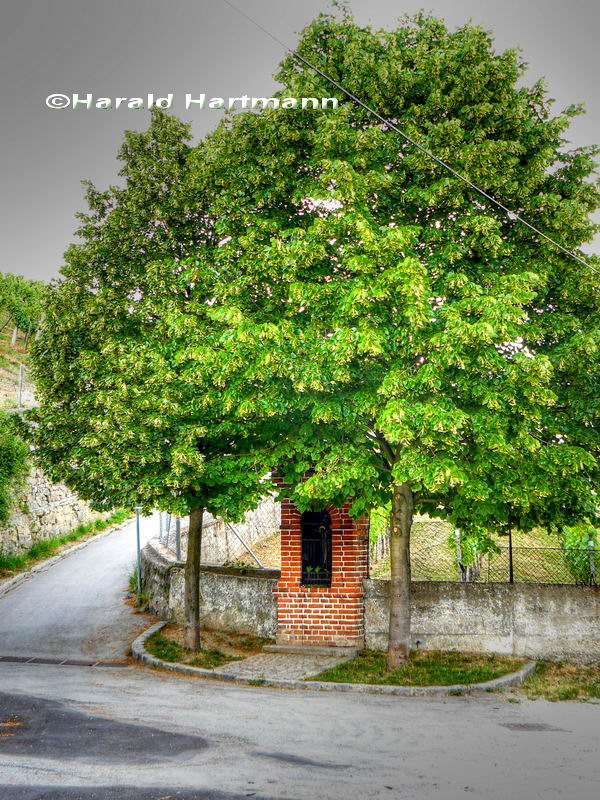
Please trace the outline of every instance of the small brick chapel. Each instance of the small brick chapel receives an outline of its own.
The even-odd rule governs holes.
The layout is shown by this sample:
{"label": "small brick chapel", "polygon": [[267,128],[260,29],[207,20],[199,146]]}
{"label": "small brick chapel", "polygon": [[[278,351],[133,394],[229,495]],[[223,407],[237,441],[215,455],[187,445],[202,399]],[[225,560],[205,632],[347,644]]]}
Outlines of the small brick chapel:
{"label": "small brick chapel", "polygon": [[358,648],[364,647],[364,593],[363,580],[369,576],[369,518],[354,520],[348,514],[348,505],[301,513],[289,498],[283,498],[281,504],[281,576],[274,590],[277,601],[278,617],[276,644],[291,646],[332,646]]}

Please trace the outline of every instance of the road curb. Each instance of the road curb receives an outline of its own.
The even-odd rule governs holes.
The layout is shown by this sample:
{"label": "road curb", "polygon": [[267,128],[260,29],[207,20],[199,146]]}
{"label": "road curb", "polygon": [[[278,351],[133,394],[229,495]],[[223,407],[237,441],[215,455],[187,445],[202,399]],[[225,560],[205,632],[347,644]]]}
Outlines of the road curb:
{"label": "road curb", "polygon": [[26,570],[11,578],[0,580],[0,598],[7,594],[29,579],[36,574],[44,571],[71,554],[108,535],[122,529],[131,523],[133,517],[125,521],[89,537],[83,541],[66,548],[56,555]]}
{"label": "road curb", "polygon": [[299,680],[259,679],[259,680],[245,679],[218,669],[206,669],[165,661],[150,654],[145,647],[145,641],[169,623],[160,620],[137,637],[132,644],[131,651],[134,659],[147,666],[156,667],[180,674],[217,679],[247,685],[259,685],[267,687],[321,691],[333,691],[349,693],[363,693],[410,697],[436,697],[457,695],[478,691],[495,691],[521,684],[535,669],[537,662],[529,660],[517,671],[483,683],[442,686],[394,686]]}

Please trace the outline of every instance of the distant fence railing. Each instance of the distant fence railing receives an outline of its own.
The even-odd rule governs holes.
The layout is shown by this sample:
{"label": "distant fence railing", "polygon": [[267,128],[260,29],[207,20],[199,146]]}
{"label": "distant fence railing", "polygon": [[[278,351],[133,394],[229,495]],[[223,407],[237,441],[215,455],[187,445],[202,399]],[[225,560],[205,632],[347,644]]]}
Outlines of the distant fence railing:
{"label": "distant fence railing", "polygon": [[[519,533],[497,538],[496,547],[485,553],[461,550],[460,541],[450,523],[425,517],[420,517],[414,522],[410,545],[411,575],[414,581],[438,581],[528,583],[591,585],[600,585],[600,551],[592,537],[586,546],[572,547],[555,546],[556,538],[540,531],[523,536]],[[384,578],[389,576],[389,529],[370,544],[371,576]]]}
{"label": "distant fence railing", "polygon": [[[279,531],[280,525],[280,505],[274,501],[273,497],[267,497],[253,510],[247,513],[243,521],[238,523],[230,523],[220,518],[215,518],[208,514],[204,515],[202,538],[202,563],[222,564],[235,562],[247,555],[256,566],[262,566],[261,562],[254,552],[253,547]],[[188,518],[181,518],[162,512],[159,516],[159,528],[157,532],[160,544],[172,553],[178,561],[185,560],[187,554]]]}
{"label": "distant fence railing", "polygon": [[26,382],[28,366],[22,363],[2,363],[0,367],[0,407],[4,410],[17,410],[26,407],[34,406],[32,390]]}
{"label": "distant fence railing", "polygon": [[[434,581],[565,584],[596,585],[600,584],[600,549],[592,547],[577,548],[525,546],[499,546],[496,551],[478,554],[468,563],[462,563],[459,551],[449,545],[449,533],[452,529],[447,523],[433,520],[422,520],[415,523],[411,543],[411,574],[414,581]],[[204,563],[226,563],[235,561],[250,552],[257,564],[261,564],[251,549],[258,543],[277,533],[279,529],[280,505],[270,497],[246,515],[244,522],[233,525],[206,515],[203,536],[202,555]],[[187,548],[187,520],[160,514],[158,534],[162,545],[172,552],[178,560],[185,559]],[[389,573],[389,536],[383,535],[370,544],[370,558],[373,577],[387,577]]]}
{"label": "distant fence railing", "polygon": [[504,582],[508,583],[523,582],[557,584],[597,585],[600,579],[600,550],[593,548],[581,548],[502,546],[495,552],[480,554],[469,565],[460,563],[450,547],[442,545],[422,545],[417,541],[411,547],[411,572],[413,580],[480,582]]}

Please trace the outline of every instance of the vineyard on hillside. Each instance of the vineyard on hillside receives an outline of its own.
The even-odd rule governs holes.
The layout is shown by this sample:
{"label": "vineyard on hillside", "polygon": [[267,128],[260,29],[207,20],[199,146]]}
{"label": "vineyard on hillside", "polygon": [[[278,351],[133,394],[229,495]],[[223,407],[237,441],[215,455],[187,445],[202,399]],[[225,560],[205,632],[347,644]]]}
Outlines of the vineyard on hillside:
{"label": "vineyard on hillside", "polygon": [[42,302],[45,285],[41,282],[28,280],[16,275],[0,273],[0,409],[11,409],[19,407],[30,407],[34,402],[33,386],[29,378],[27,352],[29,344],[39,328],[42,316]]}

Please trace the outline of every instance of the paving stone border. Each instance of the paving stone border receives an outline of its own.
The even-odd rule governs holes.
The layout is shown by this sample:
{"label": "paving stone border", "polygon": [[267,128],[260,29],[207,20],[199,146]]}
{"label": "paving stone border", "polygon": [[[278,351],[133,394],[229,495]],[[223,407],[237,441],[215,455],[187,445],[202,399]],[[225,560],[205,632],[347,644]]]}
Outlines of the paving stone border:
{"label": "paving stone border", "polygon": [[150,654],[145,647],[145,640],[168,624],[165,620],[154,624],[135,639],[131,647],[132,656],[140,663],[178,673],[201,677],[206,677],[249,685],[259,685],[268,687],[322,691],[335,691],[351,693],[370,693],[375,694],[416,697],[436,697],[462,694],[474,691],[494,691],[521,684],[533,671],[537,665],[537,661],[528,661],[517,671],[486,682],[473,684],[460,684],[444,686],[397,686],[333,682],[298,680],[266,679],[255,679],[243,678],[227,672],[226,668],[207,669],[165,661]]}
{"label": "paving stone border", "polygon": [[10,655],[0,656],[0,663],[37,664],[63,666],[91,667],[132,668],[130,663],[123,661],[98,661],[82,659],[72,659],[57,657],[46,657]]}

